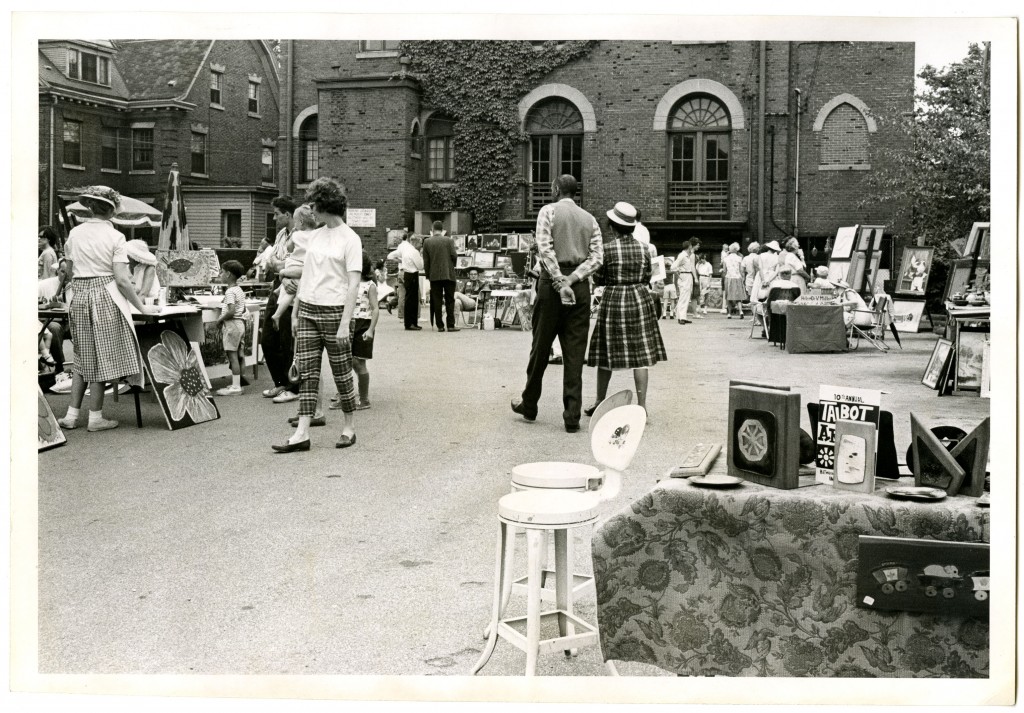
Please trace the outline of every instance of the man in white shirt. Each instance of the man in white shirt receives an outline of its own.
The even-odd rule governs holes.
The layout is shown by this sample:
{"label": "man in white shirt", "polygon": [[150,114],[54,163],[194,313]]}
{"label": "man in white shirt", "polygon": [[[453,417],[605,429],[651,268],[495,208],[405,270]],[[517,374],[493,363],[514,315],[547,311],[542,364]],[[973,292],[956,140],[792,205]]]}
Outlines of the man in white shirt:
{"label": "man in white shirt", "polygon": [[398,247],[388,255],[388,259],[398,259],[405,291],[404,316],[405,329],[417,331],[423,329],[417,324],[420,301],[419,280],[420,274],[423,270],[423,259],[420,253],[411,243],[406,234]]}

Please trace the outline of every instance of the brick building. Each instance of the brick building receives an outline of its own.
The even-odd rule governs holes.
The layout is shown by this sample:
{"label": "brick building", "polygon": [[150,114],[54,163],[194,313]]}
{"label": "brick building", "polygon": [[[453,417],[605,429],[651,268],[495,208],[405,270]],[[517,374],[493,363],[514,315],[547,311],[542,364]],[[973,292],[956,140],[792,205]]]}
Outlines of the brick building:
{"label": "brick building", "polygon": [[[254,248],[273,227],[271,199],[278,194],[275,160],[279,117],[279,81],[276,58],[270,46],[263,40],[121,40],[115,41],[43,40],[39,42],[39,108],[40,224],[55,222],[58,196],[83,185],[104,184],[162,210],[168,173],[173,163],[178,164],[192,239],[205,247],[237,246]],[[135,232],[155,243],[156,228]]]}
{"label": "brick building", "polygon": [[[500,229],[529,231],[553,175],[571,171],[581,182],[580,204],[599,216],[618,199],[640,206],[655,243],[670,254],[690,236],[700,236],[714,263],[722,242],[766,241],[797,233],[811,262],[824,262],[828,239],[844,224],[885,224],[890,211],[883,206],[860,207],[866,176],[883,164],[898,138],[891,119],[913,108],[914,50],[913,43],[600,41],[588,55],[551,72],[520,101],[519,112],[527,138],[522,147],[522,189],[506,201]],[[413,227],[414,212],[430,210],[428,187],[453,181],[459,154],[452,141],[452,121],[423,104],[417,79],[405,73],[398,42],[286,41],[282,42],[281,187],[297,196],[315,175],[337,176],[347,185],[351,206],[376,209],[376,228],[359,229],[372,253],[382,253],[385,227]]]}

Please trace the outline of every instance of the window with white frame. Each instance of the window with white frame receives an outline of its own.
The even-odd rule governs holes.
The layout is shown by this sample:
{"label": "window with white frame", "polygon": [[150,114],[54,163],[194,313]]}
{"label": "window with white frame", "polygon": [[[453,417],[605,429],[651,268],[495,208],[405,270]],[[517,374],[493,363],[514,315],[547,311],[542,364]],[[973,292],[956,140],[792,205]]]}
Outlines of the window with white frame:
{"label": "window with white frame", "polygon": [[78,166],[83,165],[82,154],[82,122],[65,119],[63,123],[63,163],[67,165]]}
{"label": "window with white frame", "polygon": [[264,183],[274,183],[274,148],[263,146],[261,156],[261,181]]}
{"label": "window with white frame", "polygon": [[204,175],[208,174],[207,135],[204,133],[193,131],[191,134],[191,173],[194,174]]}
{"label": "window with white frame", "polygon": [[525,126],[529,139],[529,183],[525,205],[529,216],[536,215],[541,206],[551,201],[551,182],[560,175],[569,174],[575,177],[578,183],[577,202],[582,197],[582,170],[583,118],[577,107],[562,97],[554,97],[539,102],[530,109]]}
{"label": "window with white frame", "polygon": [[137,171],[149,171],[154,169],[154,130],[151,128],[132,128],[132,170]]}
{"label": "window with white frame", "polygon": [[454,120],[444,116],[433,116],[428,121],[425,133],[427,158],[426,173],[426,181],[451,182],[455,179],[454,166]]}
{"label": "window with white frame", "polygon": [[248,84],[248,113],[258,115],[260,112],[260,83],[256,82],[250,80]]}
{"label": "window with white frame", "polygon": [[240,247],[242,242],[242,221],[241,210],[233,209],[221,210],[221,243],[226,247]]}
{"label": "window with white frame", "polygon": [[223,73],[215,70],[211,70],[210,79],[210,103],[213,105],[221,106],[223,97]]}
{"label": "window with white frame", "polygon": [[312,114],[303,121],[299,129],[300,167],[299,175],[301,183],[308,183],[316,179],[319,175],[318,134],[318,114]]}
{"label": "window with white frame", "polygon": [[67,65],[69,78],[106,86],[110,86],[110,62],[109,58],[92,53],[71,49],[68,53]]}
{"label": "window with white frame", "polygon": [[359,41],[359,53],[376,52],[397,52],[399,49],[400,41],[396,40],[373,40],[369,41]]}

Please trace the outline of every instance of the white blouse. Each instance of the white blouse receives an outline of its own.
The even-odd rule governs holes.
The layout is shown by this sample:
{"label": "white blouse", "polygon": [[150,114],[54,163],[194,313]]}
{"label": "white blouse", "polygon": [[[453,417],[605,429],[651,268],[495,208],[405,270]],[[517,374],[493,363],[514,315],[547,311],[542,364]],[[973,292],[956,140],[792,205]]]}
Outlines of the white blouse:
{"label": "white blouse", "polygon": [[113,276],[113,263],[128,264],[128,260],[125,237],[106,220],[90,219],[72,229],[69,235],[66,247],[66,254],[73,262],[73,278],[84,278]]}
{"label": "white blouse", "polygon": [[345,305],[351,272],[362,272],[362,248],[360,236],[346,225],[342,224],[335,228],[324,226],[308,234],[304,264],[297,295],[300,301],[319,306],[340,306]]}

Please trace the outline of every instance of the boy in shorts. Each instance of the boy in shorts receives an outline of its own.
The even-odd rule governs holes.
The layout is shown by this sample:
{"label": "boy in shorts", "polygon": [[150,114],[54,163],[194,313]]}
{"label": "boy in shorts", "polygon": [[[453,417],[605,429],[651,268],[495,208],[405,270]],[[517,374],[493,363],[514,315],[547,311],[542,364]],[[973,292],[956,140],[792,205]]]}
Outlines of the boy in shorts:
{"label": "boy in shorts", "polygon": [[215,393],[221,396],[232,396],[244,393],[241,383],[241,369],[238,351],[245,332],[247,312],[243,290],[237,285],[237,281],[246,271],[240,262],[233,260],[223,262],[219,280],[228,286],[225,291],[220,315],[217,321],[222,329],[222,344],[228,360],[232,375],[232,385],[218,389]]}

